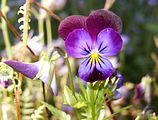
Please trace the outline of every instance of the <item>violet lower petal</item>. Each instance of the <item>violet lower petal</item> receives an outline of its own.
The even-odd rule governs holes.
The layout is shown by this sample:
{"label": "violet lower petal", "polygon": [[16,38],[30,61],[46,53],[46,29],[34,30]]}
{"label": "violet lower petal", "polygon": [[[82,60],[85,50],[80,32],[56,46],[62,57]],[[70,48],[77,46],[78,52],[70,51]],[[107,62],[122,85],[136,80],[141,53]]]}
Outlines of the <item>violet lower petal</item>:
{"label": "violet lower petal", "polygon": [[89,58],[86,58],[81,64],[79,68],[79,77],[87,82],[93,82],[99,80],[105,80],[109,77],[111,76],[114,71],[114,69],[111,63],[106,59],[101,58],[101,63],[98,63],[94,64],[90,62]]}
{"label": "violet lower petal", "polygon": [[86,21],[86,25],[88,30],[93,38],[97,36],[98,33],[102,30],[106,28],[111,28],[120,33],[122,30],[122,22],[119,16],[118,16],[112,12],[107,10],[99,9],[101,10],[92,11],[88,17]]}
{"label": "violet lower petal", "polygon": [[58,31],[59,34],[65,41],[66,39],[70,32],[71,32],[75,29],[83,28],[86,29],[86,25],[85,25],[87,17],[79,15],[72,15],[74,16],[70,16],[66,18],[62,21],[61,22],[59,26]]}
{"label": "violet lower petal", "polygon": [[13,60],[8,60],[4,62],[6,64],[11,67],[16,71],[24,75],[29,78],[33,79],[37,74],[39,70],[38,71],[38,67],[34,64],[31,64],[17,61]]}
{"label": "violet lower petal", "polygon": [[93,46],[92,45],[92,40],[88,32],[83,29],[76,29],[70,33],[67,38],[65,42],[66,51],[69,56],[76,58],[83,58],[87,56],[90,52]]}
{"label": "violet lower petal", "polygon": [[97,80],[104,80],[111,76],[114,72],[114,69],[110,61],[103,57],[100,57],[101,62],[96,63],[97,74],[96,72],[97,79],[98,77],[99,79]]}
{"label": "violet lower petal", "polygon": [[108,29],[104,29],[98,34],[96,44],[97,48],[98,46],[99,53],[107,57],[117,55],[120,51],[122,47],[122,40],[119,34],[112,29],[110,28],[106,28]]}
{"label": "violet lower petal", "polygon": [[95,65],[94,64],[90,64],[90,58],[85,58],[83,62],[80,64],[78,72],[80,78],[87,82],[93,82],[97,80],[92,76],[94,76],[93,73]]}

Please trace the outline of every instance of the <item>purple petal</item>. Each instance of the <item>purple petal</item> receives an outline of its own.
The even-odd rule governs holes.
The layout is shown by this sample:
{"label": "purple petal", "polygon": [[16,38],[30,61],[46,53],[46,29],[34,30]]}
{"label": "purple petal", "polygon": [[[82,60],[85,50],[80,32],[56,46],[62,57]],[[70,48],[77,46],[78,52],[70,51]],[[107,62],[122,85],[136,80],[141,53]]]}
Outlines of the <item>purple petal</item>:
{"label": "purple petal", "polygon": [[116,88],[117,89],[123,86],[124,80],[123,76],[119,73],[117,72],[116,76],[118,80],[118,82]]}
{"label": "purple petal", "polygon": [[88,58],[86,58],[81,64],[79,68],[79,77],[87,82],[93,82],[99,80],[104,80],[111,76],[114,71],[114,69],[112,65],[107,59],[103,58],[101,58],[101,61],[103,62],[94,64],[90,63]]}
{"label": "purple petal", "polygon": [[75,29],[84,28],[86,29],[86,24],[85,26],[86,20],[87,17],[78,15],[72,15],[74,16],[70,16],[64,19],[60,24],[58,30],[59,35],[65,40],[66,40],[66,39],[70,32],[71,32]]}
{"label": "purple petal", "polygon": [[1,76],[0,80],[0,84],[5,88],[6,88],[11,84],[11,80],[9,79],[4,79],[6,78]]}
{"label": "purple petal", "polygon": [[53,75],[53,79],[51,83],[51,87],[55,96],[59,95],[58,94],[58,90],[57,86],[56,79],[55,75]]}
{"label": "purple petal", "polygon": [[141,99],[144,95],[145,90],[144,89],[143,85],[141,83],[137,85],[136,86],[134,90],[135,93],[134,98],[137,99]]}
{"label": "purple petal", "polygon": [[82,58],[87,56],[90,52],[92,48],[92,40],[88,32],[83,29],[75,29],[74,31],[69,34],[65,42],[65,44],[66,50],[69,56],[76,58]]}
{"label": "purple petal", "polygon": [[119,16],[118,16],[112,12],[107,10],[100,10],[102,9],[91,12],[89,16],[86,21],[86,25],[88,30],[93,38],[94,39],[96,39],[97,34],[102,30],[106,28],[111,28],[118,32],[121,32],[122,30],[122,22]]}
{"label": "purple petal", "polygon": [[121,92],[118,92],[116,89],[114,92],[114,99],[116,100],[121,98],[123,96],[119,93]]}
{"label": "purple petal", "polygon": [[16,71],[19,72],[25,76],[31,78],[32,79],[37,75],[38,71],[38,67],[35,65],[34,64],[30,64],[26,63],[13,60],[7,60],[9,61],[5,61],[4,63],[11,67]]}
{"label": "purple petal", "polygon": [[122,47],[122,40],[119,34],[112,29],[110,28],[106,28],[108,29],[104,29],[98,34],[96,44],[98,48],[99,52],[105,56],[113,56],[119,53]]}

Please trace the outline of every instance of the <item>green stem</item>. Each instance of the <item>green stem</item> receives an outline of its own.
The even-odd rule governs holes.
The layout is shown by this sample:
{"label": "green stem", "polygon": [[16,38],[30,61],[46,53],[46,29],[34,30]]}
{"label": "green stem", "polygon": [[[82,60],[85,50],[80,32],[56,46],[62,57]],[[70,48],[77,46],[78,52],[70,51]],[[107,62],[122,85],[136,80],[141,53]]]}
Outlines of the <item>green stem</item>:
{"label": "green stem", "polygon": [[92,120],[95,120],[95,98],[94,94],[93,83],[90,83],[90,100],[89,101],[91,105],[91,114]]}
{"label": "green stem", "polygon": [[68,57],[66,57],[65,60],[66,64],[68,68],[68,73],[70,81],[70,87],[72,91],[74,96],[75,96],[75,90],[74,86],[73,77],[71,69],[70,64]]}
{"label": "green stem", "polygon": [[51,20],[49,16],[47,16],[46,18],[46,22],[47,36],[47,45],[51,45],[52,35],[51,24]]}
{"label": "green stem", "polygon": [[[2,24],[2,30],[4,38],[5,46],[6,46],[7,56],[9,59],[12,59],[12,51],[10,42],[9,37],[7,25],[5,21],[5,19],[4,21],[2,17],[1,22],[2,20],[1,26]],[[7,12],[6,9],[7,5],[7,1],[6,0],[2,0],[1,7],[2,11],[5,17],[7,13],[5,12]]]}
{"label": "green stem", "polygon": [[44,36],[44,21],[42,17],[41,19],[41,14],[38,20],[38,28],[39,34],[42,34],[42,36],[41,40],[43,44],[45,43]]}

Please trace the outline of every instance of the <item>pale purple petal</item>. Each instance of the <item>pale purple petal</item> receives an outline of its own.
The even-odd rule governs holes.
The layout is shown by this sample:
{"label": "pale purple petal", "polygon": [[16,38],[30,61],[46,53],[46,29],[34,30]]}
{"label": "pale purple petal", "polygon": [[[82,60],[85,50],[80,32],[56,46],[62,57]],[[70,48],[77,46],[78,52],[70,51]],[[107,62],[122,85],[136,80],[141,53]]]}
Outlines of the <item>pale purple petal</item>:
{"label": "pale purple petal", "polygon": [[119,93],[121,92],[118,92],[116,89],[114,92],[114,99],[117,100],[121,98],[123,96]]}
{"label": "pale purple petal", "polygon": [[70,32],[71,32],[75,29],[84,28],[86,29],[86,25],[85,25],[87,17],[78,15],[72,15],[74,16],[70,16],[66,18],[62,21],[61,22],[59,26],[58,31],[59,34],[65,41],[66,39]]}
{"label": "pale purple petal", "polygon": [[117,80],[118,80],[116,88],[117,89],[123,86],[124,80],[123,76],[119,73],[117,71],[116,76]]}
{"label": "pale purple petal", "polygon": [[82,58],[87,56],[90,52],[93,46],[92,45],[92,40],[88,32],[83,29],[76,29],[70,33],[67,38],[65,42],[66,52],[67,52],[69,56],[76,58]]}
{"label": "pale purple petal", "polygon": [[9,61],[5,61],[4,63],[11,67],[16,71],[26,76],[27,77],[32,79],[37,75],[38,71],[38,67],[36,65],[22,62],[17,61],[13,60],[7,60]]}
{"label": "pale purple petal", "polygon": [[114,69],[111,63],[106,59],[105,58],[101,58],[101,63],[98,63],[94,64],[90,63],[90,62],[89,58],[86,58],[81,64],[79,67],[79,77],[87,82],[93,82],[99,80],[105,80],[109,77],[111,76],[114,71]]}
{"label": "pale purple petal", "polygon": [[44,60],[40,60],[40,61],[33,63],[33,64],[37,66],[39,71],[36,77],[37,80],[37,78],[41,80],[46,84],[48,83],[49,79],[50,65],[50,63],[49,62]]}
{"label": "pale purple petal", "polygon": [[112,12],[107,10],[99,9],[101,10],[92,11],[88,17],[86,21],[86,25],[89,32],[93,39],[96,39],[97,34],[102,30],[106,28],[111,28],[118,32],[121,32],[122,30],[122,22],[119,16],[118,16]]}
{"label": "pale purple petal", "polygon": [[56,79],[55,75],[53,75],[53,79],[51,83],[51,87],[55,96],[59,95],[58,94],[58,90],[57,86]]}
{"label": "pale purple petal", "polygon": [[108,29],[104,29],[98,34],[96,44],[97,48],[98,46],[99,53],[105,56],[109,56],[107,57],[117,55],[120,51],[122,47],[122,40],[119,34],[112,29],[110,28],[106,28]]}

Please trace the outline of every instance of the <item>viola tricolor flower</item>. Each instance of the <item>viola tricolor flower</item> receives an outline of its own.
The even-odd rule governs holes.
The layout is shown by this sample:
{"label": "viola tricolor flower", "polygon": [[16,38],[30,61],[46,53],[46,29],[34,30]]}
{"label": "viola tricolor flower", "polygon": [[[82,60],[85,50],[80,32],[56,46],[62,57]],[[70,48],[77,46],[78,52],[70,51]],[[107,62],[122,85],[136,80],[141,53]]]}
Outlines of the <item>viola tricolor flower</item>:
{"label": "viola tricolor flower", "polygon": [[91,12],[89,16],[85,16],[75,15],[65,18],[60,24],[58,30],[60,35],[65,41],[65,45],[66,51],[68,55],[74,58],[82,58],[84,59],[80,66],[78,71],[79,75],[80,78],[88,82],[93,82],[99,80],[104,80],[111,76],[114,72],[115,71],[113,66],[108,59],[108,57],[111,57],[117,55],[120,51],[122,47],[122,40],[119,33],[121,32],[122,27],[122,23],[120,18],[112,12],[111,11],[103,10],[97,10],[92,12]]}
{"label": "viola tricolor flower", "polygon": [[[38,79],[38,78],[44,82],[46,84],[48,84],[49,78],[50,63],[49,62],[42,59],[40,61],[33,63],[19,62],[21,61],[9,60],[5,61],[4,63],[11,67],[16,71],[20,73],[29,78],[34,79]],[[51,86],[52,89],[54,93],[54,95],[57,95],[58,93],[55,79],[53,77],[53,79],[50,86]]]}

